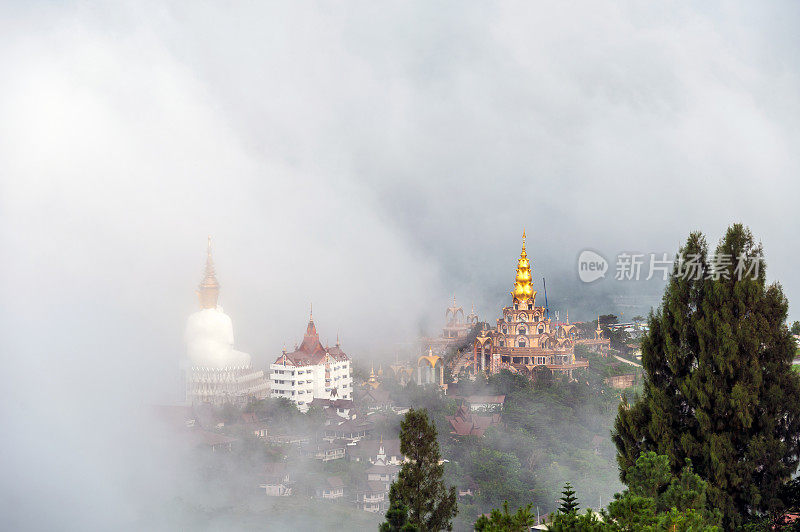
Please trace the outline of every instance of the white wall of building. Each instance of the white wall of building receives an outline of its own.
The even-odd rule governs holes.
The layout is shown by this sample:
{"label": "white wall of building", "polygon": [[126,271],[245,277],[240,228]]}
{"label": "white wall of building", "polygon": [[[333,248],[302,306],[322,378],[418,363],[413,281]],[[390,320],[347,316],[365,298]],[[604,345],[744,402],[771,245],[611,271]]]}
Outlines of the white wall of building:
{"label": "white wall of building", "polygon": [[[301,410],[306,410],[309,404],[314,398],[327,399],[352,399],[352,381],[350,360],[336,361],[330,363],[329,379],[326,379],[326,364],[302,366],[275,364],[270,365],[271,397],[285,397],[297,403]],[[330,394],[333,388],[337,388],[337,394],[335,398]]]}

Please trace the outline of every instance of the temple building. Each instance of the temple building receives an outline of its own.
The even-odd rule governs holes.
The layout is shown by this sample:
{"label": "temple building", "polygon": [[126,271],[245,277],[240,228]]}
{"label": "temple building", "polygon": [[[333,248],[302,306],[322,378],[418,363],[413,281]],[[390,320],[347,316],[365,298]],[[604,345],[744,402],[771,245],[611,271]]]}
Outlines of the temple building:
{"label": "temple building", "polygon": [[536,306],[537,291],[533,289],[532,272],[526,250],[526,236],[524,231],[522,249],[518,262],[511,304],[504,308],[495,328],[480,330],[473,347],[473,372],[483,371],[489,373],[496,373],[503,369],[531,376],[537,367],[545,367],[554,372],[566,373],[571,376],[574,369],[588,367],[588,361],[575,359],[574,346],[577,336],[576,326],[565,324],[559,324],[552,322],[545,307]]}
{"label": "temple building", "polygon": [[610,339],[604,337],[600,324],[599,315],[597,316],[597,326],[594,332],[594,338],[583,338],[577,339],[575,343],[577,344],[586,346],[589,350],[600,354],[606,356],[611,352],[610,343]]}
{"label": "temple building", "polygon": [[271,397],[286,397],[295,402],[302,411],[306,411],[310,402],[315,399],[342,399],[351,400],[353,392],[350,359],[340,346],[338,336],[335,346],[323,346],[319,338],[313,318],[312,311],[302,343],[292,353],[283,352],[270,367]]}
{"label": "temple building", "polygon": [[428,354],[419,357],[417,363],[417,384],[423,386],[432,384],[437,385],[446,392],[448,386],[444,382],[444,359],[437,355],[436,356],[430,348]]}
{"label": "temple building", "polygon": [[234,341],[232,321],[218,304],[220,289],[215,273],[211,250],[211,240],[209,236],[204,277],[197,291],[200,310],[189,316],[185,335],[187,350],[182,372],[186,401],[191,404],[202,403],[222,404],[228,402],[243,402],[249,397],[262,398],[268,396],[269,386],[263,371],[252,368],[250,355],[233,348]]}
{"label": "temple building", "polygon": [[454,295],[452,306],[446,309],[445,318],[445,325],[440,336],[431,338],[422,338],[423,348],[432,350],[435,354],[443,356],[449,346],[455,345],[467,337],[474,326],[478,324],[479,320],[473,304],[471,314],[465,316],[463,308],[456,304],[456,300]]}

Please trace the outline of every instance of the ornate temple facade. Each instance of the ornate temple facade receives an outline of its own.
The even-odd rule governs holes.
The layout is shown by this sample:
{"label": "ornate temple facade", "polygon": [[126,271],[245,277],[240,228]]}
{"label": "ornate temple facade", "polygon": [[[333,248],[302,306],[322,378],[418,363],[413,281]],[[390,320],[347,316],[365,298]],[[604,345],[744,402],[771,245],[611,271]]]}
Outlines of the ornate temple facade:
{"label": "ornate temple facade", "polygon": [[555,372],[571,374],[574,369],[588,367],[588,361],[575,359],[574,348],[578,332],[574,325],[556,323],[551,320],[545,307],[535,305],[537,292],[533,289],[532,272],[526,250],[526,236],[523,231],[523,244],[517,267],[511,305],[504,308],[495,328],[480,331],[473,346],[473,372],[497,373],[504,368],[530,377],[537,367],[545,367]]}
{"label": "ornate temple facade", "polygon": [[249,397],[264,398],[269,394],[269,384],[262,371],[252,368],[250,355],[233,349],[234,341],[232,322],[230,318],[218,304],[220,286],[215,273],[211,250],[211,240],[209,236],[204,279],[200,284],[197,292],[200,309],[189,317],[186,330],[187,357],[182,364],[182,375],[186,402],[191,404],[202,403],[217,404],[243,402]]}
{"label": "ornate temple facade", "polygon": [[427,385],[436,385],[446,392],[447,386],[444,381],[444,359],[433,353],[432,349],[429,349],[428,354],[420,356],[417,361],[417,373],[416,378],[417,384],[422,386]]}
{"label": "ornate temple facade", "polygon": [[583,338],[576,340],[575,344],[586,346],[589,350],[600,354],[607,357],[611,350],[610,345],[610,339],[604,337],[600,324],[599,316],[598,314],[596,330],[595,329],[593,338]]}
{"label": "ornate temple facade", "polygon": [[315,399],[337,399],[352,400],[352,387],[351,364],[348,356],[341,348],[338,337],[335,346],[323,346],[317,332],[312,313],[302,343],[289,353],[284,350],[270,367],[271,397],[284,397],[295,402],[302,411],[306,411],[310,402]]}
{"label": "ornate temple facade", "polygon": [[456,304],[456,300],[454,295],[452,306],[446,309],[445,318],[445,325],[440,336],[429,338],[422,338],[421,341],[425,350],[432,350],[434,354],[443,356],[449,346],[458,344],[462,340],[467,337],[474,326],[478,324],[479,320],[473,304],[471,314],[465,316],[463,308]]}

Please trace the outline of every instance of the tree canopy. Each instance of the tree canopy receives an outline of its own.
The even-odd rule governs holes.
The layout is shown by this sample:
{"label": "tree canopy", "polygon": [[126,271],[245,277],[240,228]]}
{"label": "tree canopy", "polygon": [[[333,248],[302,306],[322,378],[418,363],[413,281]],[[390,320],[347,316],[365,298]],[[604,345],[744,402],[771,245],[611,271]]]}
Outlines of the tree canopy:
{"label": "tree canopy", "polygon": [[667,457],[673,475],[690,461],[697,475],[708,483],[707,495],[712,505],[723,511],[726,527],[736,526],[753,515],[781,508],[779,489],[797,468],[800,451],[800,377],[790,369],[796,348],[786,325],[788,304],[778,284],[767,285],[762,250],[748,229],[737,223],[730,228],[711,257],[704,236],[696,231],[690,235],[677,258],[659,310],[649,315],[649,332],[642,340],[643,395],[631,404],[620,404],[613,434],[618,453],[621,480],[630,486],[636,482],[634,465],[642,452],[653,451]]}
{"label": "tree canopy", "polygon": [[[402,465],[398,478],[392,485],[390,493],[390,503],[395,509],[395,517],[402,506],[406,506],[408,514],[407,523],[423,532],[443,530],[452,530],[452,520],[457,512],[455,487],[447,488],[442,480],[444,471],[441,461],[436,429],[428,417],[427,411],[410,409],[401,423],[400,438],[400,451],[408,459]],[[391,517],[387,512],[387,520]],[[390,526],[392,521],[386,521]]]}

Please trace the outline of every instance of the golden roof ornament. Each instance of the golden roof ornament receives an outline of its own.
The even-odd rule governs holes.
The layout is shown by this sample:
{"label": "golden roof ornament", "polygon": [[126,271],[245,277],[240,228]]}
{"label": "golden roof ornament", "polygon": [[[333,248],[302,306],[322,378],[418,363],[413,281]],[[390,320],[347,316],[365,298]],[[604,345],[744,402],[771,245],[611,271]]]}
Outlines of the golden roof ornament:
{"label": "golden roof ornament", "polygon": [[532,287],[532,276],[529,259],[527,258],[526,245],[526,232],[523,230],[523,238],[522,249],[518,263],[515,280],[515,285],[512,294],[515,301],[524,302],[530,299],[535,299],[536,292]]}

